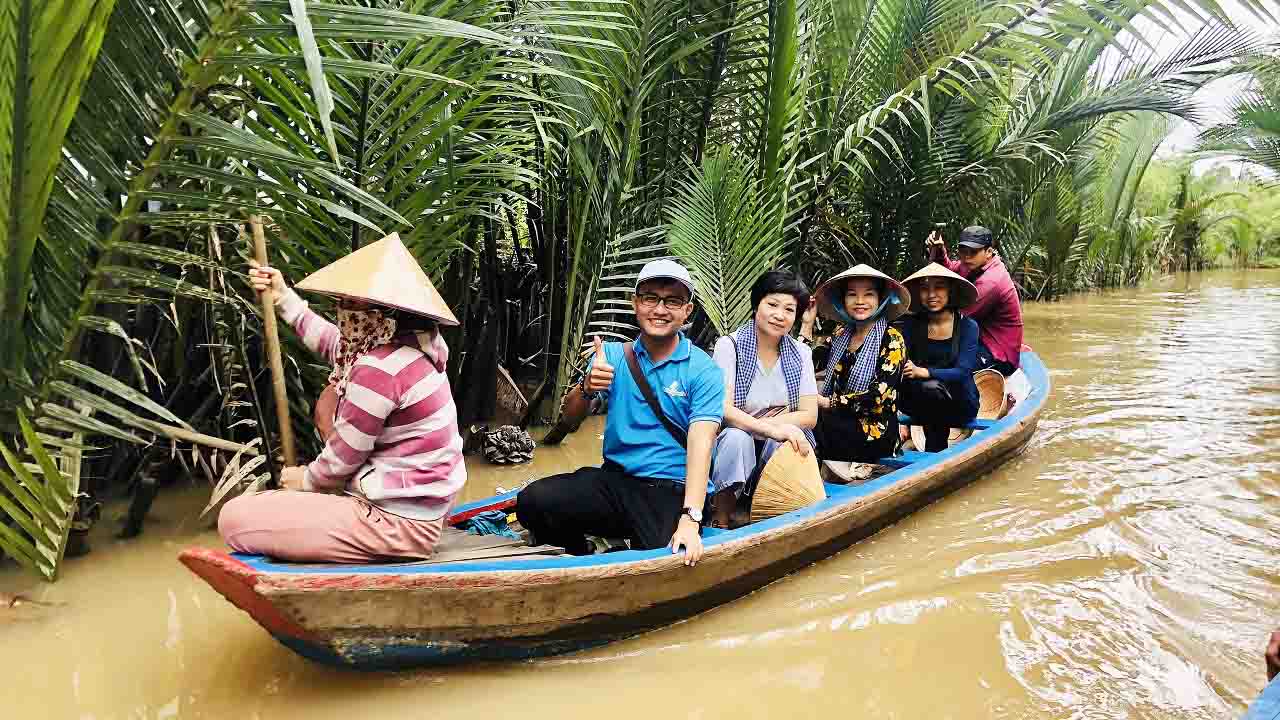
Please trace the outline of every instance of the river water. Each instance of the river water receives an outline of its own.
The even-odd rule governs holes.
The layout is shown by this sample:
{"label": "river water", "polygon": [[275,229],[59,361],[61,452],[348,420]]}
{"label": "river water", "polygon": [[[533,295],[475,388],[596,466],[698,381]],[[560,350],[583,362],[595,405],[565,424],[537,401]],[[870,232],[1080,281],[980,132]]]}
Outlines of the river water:
{"label": "river water", "polygon": [[[0,572],[0,592],[19,592],[52,605],[0,610],[1,718],[328,718],[372,717],[616,719],[813,717],[904,718],[1224,718],[1238,716],[1264,683],[1262,649],[1280,610],[1280,272],[1219,272],[1165,279],[1144,287],[1027,306],[1027,337],[1053,372],[1054,394],[1026,453],[979,481],[841,553],[729,605],[637,638],[562,658],[394,674],[342,672],[310,664],[286,650],[175,561],[181,547],[221,543],[196,517],[208,489],[162,494],[140,540],[112,541],[112,522],[99,523],[92,556],[67,562],[64,579],[50,586],[10,571]],[[530,477],[598,461],[599,425],[593,423],[559,449],[539,448],[535,466],[500,469],[472,465],[469,499]]]}

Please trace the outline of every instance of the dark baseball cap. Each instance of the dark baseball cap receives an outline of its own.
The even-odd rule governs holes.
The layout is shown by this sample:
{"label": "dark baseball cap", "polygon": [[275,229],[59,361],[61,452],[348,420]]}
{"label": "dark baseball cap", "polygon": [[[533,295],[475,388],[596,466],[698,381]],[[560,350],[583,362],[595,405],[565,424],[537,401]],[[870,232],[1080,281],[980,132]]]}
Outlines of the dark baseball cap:
{"label": "dark baseball cap", "polygon": [[978,249],[991,247],[993,242],[993,237],[991,232],[988,228],[978,225],[974,225],[965,228],[961,233],[959,239],[959,245],[971,248]]}

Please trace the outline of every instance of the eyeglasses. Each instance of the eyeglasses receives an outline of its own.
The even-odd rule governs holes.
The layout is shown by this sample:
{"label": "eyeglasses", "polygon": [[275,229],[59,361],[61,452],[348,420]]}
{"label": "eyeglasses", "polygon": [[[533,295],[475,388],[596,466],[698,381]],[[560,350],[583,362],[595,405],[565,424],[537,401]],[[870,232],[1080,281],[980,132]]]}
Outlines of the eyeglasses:
{"label": "eyeglasses", "polygon": [[690,302],[685,296],[661,296],[651,293],[644,293],[636,296],[640,306],[649,309],[655,308],[660,302],[668,309],[673,310],[680,309]]}

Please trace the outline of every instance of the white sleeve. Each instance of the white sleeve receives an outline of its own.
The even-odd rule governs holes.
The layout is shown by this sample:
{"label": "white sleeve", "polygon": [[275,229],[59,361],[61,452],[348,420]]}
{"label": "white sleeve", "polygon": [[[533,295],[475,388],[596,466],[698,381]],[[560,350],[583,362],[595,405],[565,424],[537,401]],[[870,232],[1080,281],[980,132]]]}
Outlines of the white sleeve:
{"label": "white sleeve", "polygon": [[798,345],[802,364],[802,372],[798,392],[800,397],[818,394],[814,365],[812,359],[812,350],[809,346],[802,343],[795,343]]}
{"label": "white sleeve", "polygon": [[722,370],[726,395],[732,398],[736,374],[736,355],[734,343],[728,336],[723,336],[715,343],[713,354],[713,361]]}

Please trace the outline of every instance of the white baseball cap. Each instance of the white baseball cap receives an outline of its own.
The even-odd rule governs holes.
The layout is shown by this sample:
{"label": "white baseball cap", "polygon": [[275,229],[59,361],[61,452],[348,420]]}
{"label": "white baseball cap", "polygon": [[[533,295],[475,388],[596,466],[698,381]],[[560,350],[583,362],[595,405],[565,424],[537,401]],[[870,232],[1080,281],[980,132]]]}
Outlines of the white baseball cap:
{"label": "white baseball cap", "polygon": [[668,258],[649,261],[642,268],[637,278],[635,288],[638,292],[639,286],[645,282],[656,279],[670,279],[678,282],[687,288],[692,299],[694,291],[694,285],[688,270],[678,262]]}

